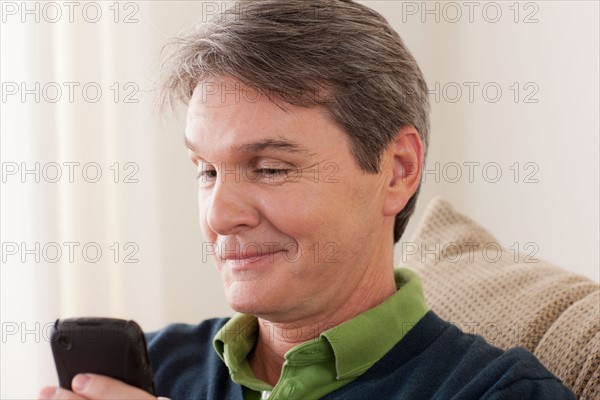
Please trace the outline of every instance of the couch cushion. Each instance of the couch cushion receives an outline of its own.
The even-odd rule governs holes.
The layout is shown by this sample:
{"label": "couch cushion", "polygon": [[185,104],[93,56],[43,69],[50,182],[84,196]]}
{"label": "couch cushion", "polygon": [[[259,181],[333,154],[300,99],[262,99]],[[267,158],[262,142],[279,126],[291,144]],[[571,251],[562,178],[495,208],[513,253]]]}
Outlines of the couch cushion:
{"label": "couch cushion", "polygon": [[558,375],[583,398],[592,399],[600,399],[600,290],[596,290],[567,308],[552,325],[544,335],[535,350],[535,354],[547,367]]}
{"label": "couch cushion", "polygon": [[543,363],[581,398],[596,399],[600,392],[598,383],[600,334],[598,302],[599,285],[586,278],[559,268],[545,261],[519,253],[500,245],[490,233],[467,217],[455,211],[448,201],[438,198],[430,203],[414,236],[402,244],[403,253],[402,260],[422,277],[427,304],[439,315],[467,332],[481,335],[491,344],[504,349],[521,346],[533,352]]}

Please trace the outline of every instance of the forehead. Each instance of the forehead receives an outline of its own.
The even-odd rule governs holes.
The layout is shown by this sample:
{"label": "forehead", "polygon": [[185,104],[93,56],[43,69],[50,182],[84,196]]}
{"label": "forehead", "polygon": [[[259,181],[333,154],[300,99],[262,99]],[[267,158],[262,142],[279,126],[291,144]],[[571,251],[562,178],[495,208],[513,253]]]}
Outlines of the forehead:
{"label": "forehead", "polygon": [[285,141],[300,144],[309,147],[332,144],[342,137],[345,141],[345,132],[331,121],[324,109],[320,107],[299,107],[276,99],[272,99],[255,89],[250,88],[235,80],[227,78],[217,78],[201,82],[196,86],[188,107],[186,133],[186,141],[193,147],[197,147],[207,151],[221,147],[232,148],[240,148],[245,143],[270,140],[272,143]]}
{"label": "forehead", "polygon": [[270,123],[289,124],[294,113],[290,111],[294,106],[271,100],[266,95],[235,80],[227,78],[216,78],[200,82],[195,88],[188,108],[187,121],[189,125],[199,126],[210,123],[212,130],[225,126],[241,129],[251,124],[266,127]]}

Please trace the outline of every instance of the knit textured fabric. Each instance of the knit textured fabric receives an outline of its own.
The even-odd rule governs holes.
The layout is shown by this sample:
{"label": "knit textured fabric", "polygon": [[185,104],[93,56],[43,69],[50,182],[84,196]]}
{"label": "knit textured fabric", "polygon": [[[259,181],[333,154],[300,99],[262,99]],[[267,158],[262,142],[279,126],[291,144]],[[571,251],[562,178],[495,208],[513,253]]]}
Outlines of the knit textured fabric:
{"label": "knit textured fabric", "polygon": [[402,255],[407,265],[421,276],[427,303],[440,317],[453,323],[464,331],[481,335],[492,345],[505,349],[521,346],[533,352],[546,367],[557,376],[583,400],[600,400],[600,286],[589,279],[564,270],[528,254],[519,253],[500,245],[491,234],[472,220],[454,210],[448,201],[438,198],[429,205],[416,233],[402,248],[411,250]]}

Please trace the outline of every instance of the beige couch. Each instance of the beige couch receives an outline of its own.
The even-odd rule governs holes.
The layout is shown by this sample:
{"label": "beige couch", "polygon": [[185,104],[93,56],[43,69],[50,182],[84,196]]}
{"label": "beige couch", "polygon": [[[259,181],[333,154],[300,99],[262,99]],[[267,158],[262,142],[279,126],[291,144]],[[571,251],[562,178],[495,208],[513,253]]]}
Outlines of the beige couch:
{"label": "beige couch", "polygon": [[[575,392],[580,399],[600,400],[600,285],[586,278],[556,267],[542,260],[531,258],[500,246],[488,232],[470,219],[453,210],[452,206],[444,199],[436,199],[428,207],[415,235],[404,244],[406,266],[418,272],[423,281],[426,299],[430,308],[443,318],[455,324],[465,331],[482,335],[489,343],[504,349],[521,345],[533,352],[543,364]],[[436,255],[430,252],[438,246]]]}

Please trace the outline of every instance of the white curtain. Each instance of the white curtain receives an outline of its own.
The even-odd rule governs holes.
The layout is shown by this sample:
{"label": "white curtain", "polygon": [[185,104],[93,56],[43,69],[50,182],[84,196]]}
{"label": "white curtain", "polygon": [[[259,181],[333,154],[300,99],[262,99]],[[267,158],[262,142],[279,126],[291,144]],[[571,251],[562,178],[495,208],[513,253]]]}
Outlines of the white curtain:
{"label": "white curtain", "polygon": [[[90,315],[135,319],[148,331],[174,321],[189,322],[229,314],[213,264],[201,253],[203,239],[198,228],[194,172],[182,142],[184,115],[161,122],[153,107],[160,49],[168,38],[223,6],[222,2],[147,2],[80,2],[70,9],[64,2],[3,2],[1,39],[2,95],[1,125],[2,177],[2,256],[1,279],[2,344],[0,398],[35,398],[41,385],[57,383],[48,341],[49,327],[56,318]],[[521,23],[534,9],[521,5],[518,24],[511,3],[499,2],[504,17],[495,24],[484,19],[478,7],[470,23],[464,3],[457,3],[463,14],[459,21],[443,3],[427,2],[434,14],[423,13],[422,2],[367,1],[370,6],[382,12],[398,30],[420,64],[430,87],[449,90],[437,101],[432,97],[432,145],[428,159],[434,172],[427,177],[417,214],[407,230],[407,240],[429,198],[441,194],[486,226],[506,244],[536,242],[540,256],[571,270],[598,279],[598,3],[538,2],[537,23]],[[452,182],[450,163],[457,163],[466,174],[465,162],[498,162],[506,177],[495,185],[481,179]],[[539,166],[538,184],[513,183],[510,168],[517,161],[522,175],[532,171],[523,167],[528,161]],[[531,92],[523,85],[532,81],[539,89],[536,104],[511,101],[513,83],[517,81],[521,96]],[[481,87],[496,81],[504,91],[504,99],[494,104],[481,98]],[[452,91],[455,82],[467,94],[466,82],[479,82],[475,101],[456,101]]]}
{"label": "white curtain", "polygon": [[2,398],[35,398],[41,385],[57,383],[48,341],[49,327],[56,318],[90,315],[136,319],[145,330],[157,329],[170,321],[192,321],[229,313],[212,266],[202,259],[196,208],[194,170],[182,142],[183,118],[161,121],[154,109],[154,89],[161,46],[176,31],[197,21],[201,4],[188,4],[189,15],[175,12],[172,23],[163,21],[173,10],[169,3],[111,2],[82,3],[72,9],[73,22],[69,21],[68,9],[63,3],[15,2],[16,14],[3,3],[2,48],[2,160],[3,166],[2,201]]}

